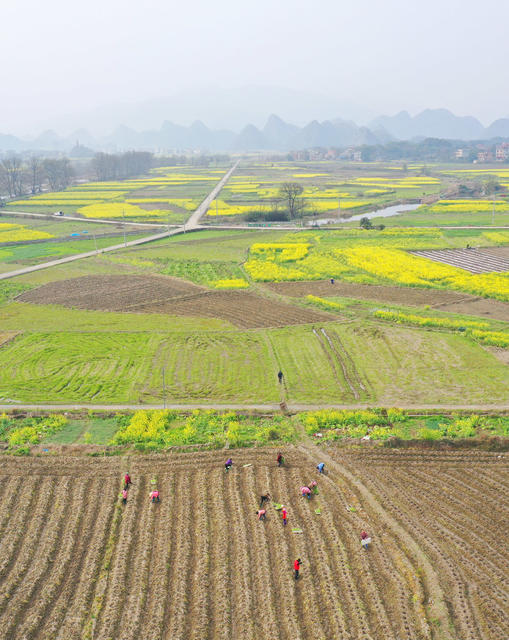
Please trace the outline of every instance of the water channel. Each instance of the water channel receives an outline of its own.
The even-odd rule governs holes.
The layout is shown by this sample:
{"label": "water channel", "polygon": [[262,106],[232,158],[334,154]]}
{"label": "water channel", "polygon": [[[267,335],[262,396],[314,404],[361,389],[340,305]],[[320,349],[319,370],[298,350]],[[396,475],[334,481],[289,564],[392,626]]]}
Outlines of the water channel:
{"label": "water channel", "polygon": [[421,206],[420,204],[401,204],[399,205],[395,205],[373,211],[355,215],[347,218],[326,218],[314,220],[307,223],[308,226],[319,226],[331,224],[342,224],[354,221],[359,221],[363,218],[373,219],[379,217],[388,217],[397,215],[404,212],[414,210]]}

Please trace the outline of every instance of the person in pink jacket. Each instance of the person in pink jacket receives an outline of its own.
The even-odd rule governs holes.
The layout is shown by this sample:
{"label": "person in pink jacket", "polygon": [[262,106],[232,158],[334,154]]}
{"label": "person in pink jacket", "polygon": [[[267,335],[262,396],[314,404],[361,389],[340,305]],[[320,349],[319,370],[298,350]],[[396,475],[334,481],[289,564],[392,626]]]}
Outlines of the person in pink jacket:
{"label": "person in pink jacket", "polygon": [[311,497],[311,491],[309,487],[305,486],[303,487],[301,487],[301,493],[303,497],[307,497],[309,500]]}
{"label": "person in pink jacket", "polygon": [[152,502],[152,503],[159,502],[160,502],[159,493],[160,492],[156,489],[150,493],[150,498]]}

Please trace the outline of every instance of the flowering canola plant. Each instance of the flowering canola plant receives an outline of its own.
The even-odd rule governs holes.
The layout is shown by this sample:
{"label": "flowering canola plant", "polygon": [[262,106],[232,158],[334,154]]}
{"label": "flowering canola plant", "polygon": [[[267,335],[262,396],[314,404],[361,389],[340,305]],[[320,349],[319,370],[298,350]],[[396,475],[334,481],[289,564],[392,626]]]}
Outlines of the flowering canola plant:
{"label": "flowering canola plant", "polygon": [[405,324],[423,327],[433,327],[457,330],[469,328],[478,329],[484,329],[489,327],[488,323],[480,321],[466,321],[455,319],[415,315],[385,310],[378,310],[373,314],[377,318],[401,324]]}
{"label": "flowering canola plant", "polygon": [[214,288],[219,289],[243,289],[249,287],[249,283],[245,280],[241,278],[232,278],[230,279],[225,279],[214,281],[210,283]]}
{"label": "flowering canola plant", "polygon": [[0,243],[13,242],[18,242],[43,239],[48,239],[54,237],[54,236],[46,232],[27,228],[21,225],[10,223],[0,223]]}
{"label": "flowering canola plant", "polygon": [[441,200],[428,208],[429,213],[442,213],[455,212],[468,213],[491,212],[494,207],[495,212],[509,212],[509,202],[502,200],[479,200],[458,199],[454,200]]}
{"label": "flowering canola plant", "polygon": [[122,218],[150,216],[167,214],[167,211],[151,210],[145,210],[138,206],[122,202],[118,203],[113,202],[109,203],[98,203],[79,208],[78,213],[88,218]]}
{"label": "flowering canola plant", "polygon": [[404,285],[437,288],[449,288],[469,292],[477,295],[509,301],[509,274],[501,273],[494,273],[472,274],[462,269],[434,262],[425,258],[412,255],[400,250],[377,247],[366,247],[347,248],[342,251],[348,263],[352,266],[367,272]]}

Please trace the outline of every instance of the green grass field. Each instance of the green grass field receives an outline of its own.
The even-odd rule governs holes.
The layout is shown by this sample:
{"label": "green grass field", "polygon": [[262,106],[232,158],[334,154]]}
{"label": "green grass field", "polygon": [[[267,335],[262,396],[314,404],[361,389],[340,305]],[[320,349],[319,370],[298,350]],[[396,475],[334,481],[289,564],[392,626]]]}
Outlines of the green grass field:
{"label": "green grass field", "polygon": [[[279,366],[285,375],[286,400],[295,403],[326,403],[353,404],[366,401],[398,405],[417,403],[495,403],[505,401],[509,378],[509,368],[480,346],[458,335],[443,331],[428,331],[365,321],[362,326],[352,323],[331,323],[318,327],[305,326],[251,331],[154,330],[157,318],[145,319],[141,316],[138,331],[108,331],[105,325],[95,330],[26,331],[0,349],[0,397],[20,402],[159,403],[163,400],[162,370],[165,369],[166,398],[169,403],[211,402],[274,403],[281,399],[276,374]],[[93,312],[67,310],[69,319],[73,313],[77,319]],[[7,322],[1,329],[15,328],[16,322]],[[119,314],[104,313],[104,322],[112,314],[117,323]]]}
{"label": "green grass field", "polygon": [[[103,312],[15,302],[16,294],[48,282],[93,274],[153,274],[173,276],[211,288],[217,280],[247,279],[252,294],[318,310],[328,308],[304,298],[294,299],[268,290],[262,283],[275,278],[256,277],[243,265],[254,257],[263,268],[273,261],[286,279],[314,280],[335,277],[355,282],[401,285],[409,283],[391,272],[391,260],[414,248],[443,248],[509,245],[509,233],[475,229],[420,229],[442,215],[423,212],[385,219],[386,231],[362,231],[358,227],[335,230],[209,230],[199,231],[25,275],[0,285],[0,335],[18,334],[0,346],[0,398],[21,403],[160,404],[165,396],[168,403],[214,403],[277,404],[283,399],[294,404],[378,404],[402,406],[413,404],[494,404],[507,402],[509,371],[504,355],[484,347],[465,333],[445,329],[402,325],[375,319],[376,308],[416,314],[416,308],[388,304],[337,297],[327,299],[338,304],[337,321],[269,329],[241,330],[223,319],[159,314]],[[282,164],[282,168],[256,163],[241,170],[225,195],[238,202],[241,196],[256,201],[263,186],[250,188],[250,184],[274,184],[295,177],[317,193],[349,189],[353,197],[367,197],[368,190],[375,201],[409,197],[418,187],[408,188],[409,180],[418,178],[421,168],[410,168],[406,177],[401,167],[332,163]],[[0,271],[94,249],[94,239],[90,238],[0,247]],[[131,183],[131,198],[195,198],[213,181],[166,184],[156,182]],[[252,252],[253,244],[306,244],[302,258],[290,259],[275,250]],[[437,167],[425,190],[436,190],[457,180]],[[38,229],[66,233],[75,229],[68,222],[42,221]],[[421,308],[419,312],[431,317],[469,321],[476,318]],[[84,442],[85,426],[78,421],[67,429],[69,442]],[[369,268],[370,254],[383,250],[393,251],[380,257],[388,273]],[[488,320],[489,329],[507,333],[507,323]],[[97,238],[98,247],[119,243],[117,238]],[[364,263],[354,262],[356,250],[365,248]],[[278,385],[276,374],[280,368],[284,373],[284,385]],[[429,285],[447,287],[439,278]],[[446,214],[465,220],[468,214]],[[392,229],[406,221],[410,228]],[[110,185],[110,191],[121,190],[122,185]],[[93,194],[96,184],[83,189]]]}

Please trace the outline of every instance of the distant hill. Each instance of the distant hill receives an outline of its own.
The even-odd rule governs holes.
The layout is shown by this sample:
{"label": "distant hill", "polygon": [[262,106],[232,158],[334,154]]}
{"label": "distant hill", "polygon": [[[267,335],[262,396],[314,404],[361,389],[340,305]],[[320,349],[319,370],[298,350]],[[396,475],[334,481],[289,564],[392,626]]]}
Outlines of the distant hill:
{"label": "distant hill", "polygon": [[396,138],[402,140],[410,140],[416,138],[437,138],[463,140],[475,140],[485,137],[485,130],[481,123],[474,117],[460,117],[445,109],[427,109],[413,117],[409,115],[407,111],[402,111],[394,116],[381,116],[372,121],[369,126],[372,130],[383,129]]}
{"label": "distant hill", "polygon": [[381,116],[373,120],[368,127],[358,125],[352,121],[339,118],[320,121],[314,120],[301,127],[286,122],[273,113],[261,129],[249,123],[238,133],[224,129],[211,129],[198,119],[189,126],[184,126],[165,120],[160,128],[141,131],[122,125],[118,126],[110,135],[95,139],[86,129],[80,129],[66,137],[61,137],[53,130],[45,131],[35,138],[23,139],[10,135],[0,135],[0,152],[69,152],[83,146],[87,151],[123,151],[133,149],[164,152],[182,152],[191,151],[212,152],[239,151],[286,151],[318,147],[331,147],[344,148],[365,145],[385,144],[394,141],[417,141],[430,138],[449,140],[487,140],[495,138],[509,138],[509,118],[497,120],[485,129],[476,118],[458,116],[445,109],[428,109],[414,116],[404,110],[393,116]]}

